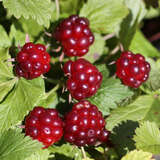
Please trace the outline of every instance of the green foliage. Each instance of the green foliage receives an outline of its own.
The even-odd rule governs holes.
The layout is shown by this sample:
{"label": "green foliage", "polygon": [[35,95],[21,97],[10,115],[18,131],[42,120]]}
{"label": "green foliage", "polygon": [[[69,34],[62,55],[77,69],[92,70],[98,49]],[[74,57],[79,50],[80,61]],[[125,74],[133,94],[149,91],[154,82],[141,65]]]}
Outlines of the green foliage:
{"label": "green foliage", "polygon": [[16,78],[14,78],[14,76],[12,72],[12,70],[11,63],[6,61],[8,60],[7,59],[11,58],[10,57],[8,53],[8,50],[6,49],[0,49],[0,58],[1,56],[0,65],[0,101],[4,100],[3,99],[13,87],[15,82],[16,82]]}
{"label": "green foliage", "polygon": [[154,47],[152,45],[144,36],[138,29],[136,33],[134,36],[130,46],[129,49],[135,53],[140,53],[145,56],[150,57],[160,57],[160,54],[158,50]]}
{"label": "green foliage", "polygon": [[138,25],[144,17],[146,13],[146,11],[145,6],[143,1],[139,0],[125,0],[125,3],[127,7],[128,7],[130,12],[129,13],[128,15],[124,20],[121,25],[120,31],[119,34],[120,40],[123,45],[123,46],[126,51],[129,47],[133,37],[135,33],[138,26]]}
{"label": "green foliage", "polygon": [[120,80],[112,78],[107,79],[104,75],[103,80],[103,81],[100,88],[95,95],[90,98],[89,97],[89,101],[97,106],[104,115],[108,115],[110,113],[110,109],[115,109],[117,107],[117,103],[119,103],[121,102],[125,99],[131,97],[133,94],[134,93],[125,86],[120,83]]}
{"label": "green foliage", "polygon": [[145,84],[143,86],[143,90],[150,93],[151,92],[157,91],[158,92],[160,88],[160,60],[155,61],[149,58],[146,60],[150,63],[151,67],[151,71],[149,77],[149,78]]}
{"label": "green foliage", "polygon": [[101,35],[96,33],[94,36],[95,36],[95,40],[93,44],[89,49],[89,52],[83,57],[87,59],[92,63],[93,63],[100,58],[100,57],[103,53],[105,45],[105,41]]}
{"label": "green foliage", "polygon": [[0,40],[1,44],[0,42],[0,47],[6,48],[10,46],[11,42],[10,44],[10,40],[5,30],[1,24],[0,27],[0,33],[1,37],[0,35]]}
{"label": "green foliage", "polygon": [[139,129],[138,127],[135,131],[136,135],[134,137],[134,141],[137,143],[135,144],[137,149],[140,149],[144,151],[150,152],[154,154],[159,154],[160,152],[160,134],[159,127],[156,125],[157,124],[152,122],[146,121],[142,123],[141,122]]}
{"label": "green foliage", "polygon": [[57,85],[57,86],[48,92],[42,95],[42,96],[38,102],[37,106],[42,106],[48,108],[53,108],[57,107],[55,106],[57,102],[57,95],[56,90],[58,89],[59,85]]}
{"label": "green foliage", "polygon": [[53,5],[50,0],[17,0],[6,0],[2,2],[5,8],[7,8],[10,15],[13,15],[17,18],[23,17],[27,19],[31,18],[35,20],[41,25],[43,25],[47,27],[49,26],[49,21],[51,18],[52,11]]}
{"label": "green foliage", "polygon": [[119,156],[120,157],[124,156],[124,155],[130,151],[135,149],[135,144],[132,138],[133,138],[134,134],[135,134],[135,130],[138,126],[138,123],[133,121],[127,121],[120,124],[120,125],[114,128],[110,137],[112,144],[113,142],[114,148],[116,152]]}
{"label": "green foliage", "polygon": [[[92,160],[103,160],[107,159],[114,160],[149,160],[157,157],[160,152],[160,133],[159,129],[160,125],[160,111],[159,107],[160,101],[160,61],[159,40],[152,43],[141,33],[145,30],[146,18],[148,23],[151,18],[155,18],[160,16],[160,0],[67,0],[0,0],[0,160]],[[109,138],[111,143],[100,144],[97,141],[96,146],[90,146],[84,147],[85,150],[83,154],[80,148],[65,142],[63,139],[46,149],[42,149],[42,144],[23,134],[24,130],[16,129],[20,124],[24,125],[25,116],[36,106],[42,106],[45,108],[57,108],[63,119],[65,114],[70,110],[73,104],[69,104],[68,95],[68,91],[64,93],[67,76],[65,78],[61,67],[66,61],[71,60],[75,61],[78,57],[69,57],[65,56],[61,63],[59,60],[62,50],[55,52],[61,44],[55,40],[52,35],[55,28],[63,18],[73,14],[77,14],[80,16],[88,18],[90,22],[90,27],[95,37],[94,43],[90,46],[89,51],[84,57],[96,66],[103,76],[103,81],[101,86],[97,93],[88,99],[92,103],[96,105],[103,114],[106,121],[106,128],[112,132]],[[14,68],[17,62],[11,62],[16,56],[20,49],[26,41],[26,34],[28,34],[31,42],[44,44],[47,48],[47,52],[51,55],[51,69],[48,73],[44,75],[44,81],[41,77],[31,80],[27,80],[23,78],[18,78],[15,74]],[[121,83],[119,79],[115,77],[116,66],[114,63],[120,55],[120,43],[125,50],[129,50],[135,53],[141,53],[151,65],[151,70],[149,78],[146,82],[137,89],[130,88]],[[154,19],[150,27],[148,33],[154,32],[155,24],[160,23]],[[155,35],[150,34],[148,39],[152,39]],[[110,40],[105,38],[111,36]]]}
{"label": "green foliage", "polygon": [[[28,136],[24,137],[24,134],[21,133],[21,130],[8,130],[0,135],[0,159],[3,160],[12,160],[10,159],[19,160],[24,160],[32,154],[37,151],[42,147],[42,144],[37,141],[33,140],[29,137]],[[34,160],[36,160],[35,158]]]}
{"label": "green foliage", "polygon": [[107,129],[111,130],[116,126],[122,122],[125,121],[130,120],[135,121],[148,120],[156,122],[159,127],[160,125],[159,110],[159,106],[160,100],[158,96],[158,98],[151,95],[146,95],[144,96],[139,96],[134,102],[127,106],[118,108],[112,111],[109,117],[106,119],[107,125],[106,124]]}
{"label": "green foliage", "polygon": [[68,144],[63,144],[60,146],[55,146],[55,145],[49,148],[49,151],[55,154],[63,155],[64,156],[70,158],[74,158],[74,160],[82,160],[82,154],[81,150],[77,147],[69,144],[67,143]]}
{"label": "green foliage", "polygon": [[85,0],[73,0],[75,1],[71,0],[61,0],[59,1],[60,5],[60,12],[63,14],[69,15],[73,14],[77,14],[77,13],[84,1]]}
{"label": "green foliage", "polygon": [[40,78],[32,80],[29,80],[29,81],[22,78],[20,78],[18,82],[16,84],[14,88],[6,98],[0,105],[0,131],[3,131],[9,128],[13,125],[14,125],[19,122],[17,121],[22,121],[29,110],[31,110],[38,102],[41,97],[44,93],[44,81]]}
{"label": "green foliage", "polygon": [[97,0],[87,0],[89,1],[85,4],[84,5],[80,12],[80,16],[82,16],[87,17],[90,21],[91,28],[96,32],[101,33],[109,33],[114,32],[116,28],[127,14],[128,14],[128,10],[127,7],[123,5],[123,0],[102,0],[101,1]]}
{"label": "green foliage", "polygon": [[29,157],[24,160],[48,160],[49,156],[49,152],[48,149],[43,150],[45,149],[41,150],[40,150],[36,152],[35,152]]}
{"label": "green foliage", "polygon": [[148,152],[144,152],[141,150],[134,150],[130,152],[121,159],[122,160],[151,160],[152,156],[152,154]]}
{"label": "green foliage", "polygon": [[[15,25],[12,24],[11,27],[10,34],[9,35],[11,43],[15,45],[16,46],[20,45],[21,46],[25,44],[25,41],[26,33],[22,32],[22,31],[17,29],[15,26]],[[30,37],[30,41],[32,41],[33,40],[31,36]]]}

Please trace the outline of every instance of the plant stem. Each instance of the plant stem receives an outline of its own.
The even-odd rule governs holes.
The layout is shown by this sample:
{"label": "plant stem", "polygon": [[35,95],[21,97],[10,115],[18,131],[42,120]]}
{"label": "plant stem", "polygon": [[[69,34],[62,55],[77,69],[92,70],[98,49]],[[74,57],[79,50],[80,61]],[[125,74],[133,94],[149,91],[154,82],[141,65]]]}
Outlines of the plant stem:
{"label": "plant stem", "polygon": [[56,6],[57,19],[58,21],[60,14],[60,9],[59,4],[59,0],[55,0]]}
{"label": "plant stem", "polygon": [[116,35],[113,33],[109,34],[108,34],[103,37],[104,40],[107,40],[112,38]]}
{"label": "plant stem", "polygon": [[87,157],[85,152],[84,147],[81,147],[82,154],[84,159],[88,158]]}

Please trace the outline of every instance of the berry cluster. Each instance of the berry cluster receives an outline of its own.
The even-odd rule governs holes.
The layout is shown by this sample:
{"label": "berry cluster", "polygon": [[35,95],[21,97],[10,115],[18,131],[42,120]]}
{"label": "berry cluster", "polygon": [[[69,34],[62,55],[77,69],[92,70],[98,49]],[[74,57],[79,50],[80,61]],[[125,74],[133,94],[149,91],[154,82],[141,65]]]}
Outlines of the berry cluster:
{"label": "berry cluster", "polygon": [[132,52],[126,51],[127,52],[123,52],[120,57],[116,62],[116,69],[117,67],[116,73],[117,77],[119,77],[125,85],[135,88],[137,88],[144,82],[148,79],[150,70],[150,64],[147,62],[146,62],[144,57],[140,54],[133,54]]}
{"label": "berry cluster", "polygon": [[25,123],[25,129],[26,135],[28,135],[32,137],[34,139],[36,139],[43,143],[45,149],[51,145],[61,139],[61,138],[63,134],[63,123],[59,116],[57,111],[54,109],[45,109],[42,107],[35,107],[26,118]]}
{"label": "berry cluster", "polygon": [[26,78],[27,79],[31,79],[39,77],[40,75],[45,73],[49,71],[50,67],[50,56],[46,51],[46,49],[44,45],[40,44],[34,44],[30,42],[25,44],[22,49],[17,55],[16,59],[18,63],[16,64],[15,71],[17,76]]}
{"label": "berry cluster", "polygon": [[88,51],[89,50],[89,46],[94,42],[94,37],[89,27],[89,22],[86,18],[80,17],[77,15],[73,15],[68,18],[64,19],[56,29],[53,36],[59,41],[60,41],[63,47],[63,52],[68,56],[81,56],[85,55]]}
{"label": "berry cluster", "polygon": [[67,81],[67,88],[70,92],[72,96],[73,97],[78,100],[81,100],[94,95],[97,91],[101,84],[102,80],[102,75],[95,66],[91,64],[91,63],[84,59],[81,58],[77,60],[73,62],[74,61],[69,61],[65,64],[63,69],[65,74],[69,76],[69,78]]}
{"label": "berry cluster", "polygon": [[106,130],[105,129],[105,121],[102,116],[102,114],[95,105],[92,104],[88,101],[86,99],[75,104],[74,105],[71,111],[66,115],[64,123],[65,123],[64,130],[64,136],[65,140],[69,142],[78,146],[90,145],[94,145],[97,141],[106,142],[107,142],[109,134],[110,133]]}

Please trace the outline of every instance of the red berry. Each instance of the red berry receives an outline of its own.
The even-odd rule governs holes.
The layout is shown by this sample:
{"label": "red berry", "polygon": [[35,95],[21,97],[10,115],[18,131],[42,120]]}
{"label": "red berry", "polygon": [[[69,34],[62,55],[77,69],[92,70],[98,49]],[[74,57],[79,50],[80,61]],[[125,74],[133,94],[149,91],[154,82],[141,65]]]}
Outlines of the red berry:
{"label": "red berry", "polygon": [[104,143],[108,142],[109,138],[110,132],[105,129],[104,129],[99,136],[99,141],[103,142]]}
{"label": "red berry", "polygon": [[42,107],[35,107],[26,118],[25,123],[25,131],[26,135],[30,136],[34,139],[36,139],[43,143],[45,149],[51,145],[56,142],[60,140],[63,134],[63,123],[59,116],[58,115],[58,111],[57,113],[56,109],[45,109]]}
{"label": "red berry", "polygon": [[94,42],[94,36],[91,31],[89,27],[89,20],[83,17],[79,17],[78,15],[73,15],[63,20],[56,29],[54,33],[54,37],[59,41],[60,41],[63,47],[63,49],[64,53],[68,56],[81,56],[85,55],[88,51],[89,50],[89,46]]}
{"label": "red berry", "polygon": [[26,43],[22,48],[22,49],[17,55],[16,59],[18,63],[16,66],[16,75],[20,77],[23,77],[27,79],[33,79],[39,77],[40,75],[45,73],[49,71],[50,69],[50,56],[46,51],[46,49],[44,45],[40,44],[34,44],[30,42],[28,43]]}
{"label": "red berry", "polygon": [[95,105],[92,104],[88,101],[86,99],[75,104],[70,112],[66,114],[64,124],[65,122],[64,131],[64,137],[66,141],[76,145],[79,146],[90,145],[94,145],[100,138],[104,140],[105,139],[106,141],[106,135],[103,134],[104,129],[105,125],[105,121],[102,116],[102,114]]}
{"label": "red berry", "polygon": [[140,54],[133,54],[132,52],[126,51],[122,53],[120,57],[116,62],[116,66],[117,68],[116,73],[117,77],[119,77],[125,85],[135,88],[137,88],[144,82],[148,79],[150,70],[150,64],[147,62],[145,60],[144,56],[143,56]]}
{"label": "red berry", "polygon": [[81,58],[82,59],[79,59],[74,62],[70,61],[66,62],[63,68],[64,73],[68,75],[69,79],[67,81],[67,87],[71,94],[73,98],[78,99],[76,100],[81,100],[94,95],[97,91],[101,84],[102,80],[102,75],[98,70],[96,67],[86,60]]}

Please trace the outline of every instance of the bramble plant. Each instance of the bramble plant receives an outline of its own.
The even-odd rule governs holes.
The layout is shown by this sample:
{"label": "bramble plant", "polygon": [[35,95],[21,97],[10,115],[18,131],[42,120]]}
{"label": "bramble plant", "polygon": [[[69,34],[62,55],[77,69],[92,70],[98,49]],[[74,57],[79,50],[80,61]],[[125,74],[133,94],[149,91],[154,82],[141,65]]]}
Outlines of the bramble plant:
{"label": "bramble plant", "polygon": [[154,30],[158,22],[151,24],[148,28],[144,25],[151,21],[159,18],[160,0],[156,0],[151,2],[147,0],[4,0],[0,0],[0,92],[0,160],[152,160],[158,160],[160,156],[160,69],[159,34],[154,35]]}

